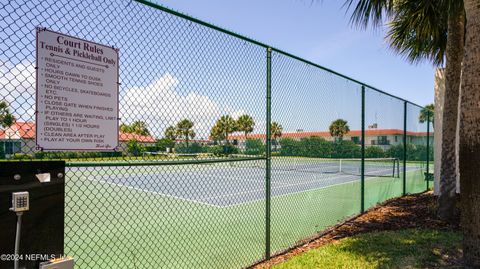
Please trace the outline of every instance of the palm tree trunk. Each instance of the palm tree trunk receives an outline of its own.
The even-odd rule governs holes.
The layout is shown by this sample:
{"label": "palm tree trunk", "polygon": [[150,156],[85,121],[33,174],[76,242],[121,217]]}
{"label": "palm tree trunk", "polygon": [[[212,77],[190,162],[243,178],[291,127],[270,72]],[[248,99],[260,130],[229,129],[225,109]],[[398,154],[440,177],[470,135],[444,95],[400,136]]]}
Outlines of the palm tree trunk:
{"label": "palm tree trunk", "polygon": [[456,204],[456,154],[455,148],[459,93],[460,89],[464,42],[464,23],[465,19],[463,10],[459,10],[457,14],[450,14],[448,20],[448,35],[446,53],[446,68],[445,73],[446,79],[443,116],[442,143],[442,156],[440,172],[439,197],[438,198],[438,215],[441,219],[449,221],[454,219]]}
{"label": "palm tree trunk", "polygon": [[480,268],[480,176],[479,172],[480,156],[480,44],[480,0],[465,0],[465,8],[467,21],[466,28],[465,50],[463,66],[462,91],[460,113],[460,147],[459,155],[460,159],[461,201],[461,217],[463,233],[463,249],[465,268]]}

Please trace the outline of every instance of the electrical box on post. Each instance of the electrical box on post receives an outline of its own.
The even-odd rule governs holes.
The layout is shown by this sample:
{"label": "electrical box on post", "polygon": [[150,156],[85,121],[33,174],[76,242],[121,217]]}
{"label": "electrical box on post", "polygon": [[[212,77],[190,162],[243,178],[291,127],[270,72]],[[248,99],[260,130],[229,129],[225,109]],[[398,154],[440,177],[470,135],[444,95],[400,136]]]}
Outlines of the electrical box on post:
{"label": "electrical box on post", "polygon": [[64,251],[64,204],[65,182],[65,161],[12,161],[10,162],[0,162],[0,252],[2,256],[0,263],[0,269],[7,268],[14,268],[14,261],[18,262],[19,268],[39,268],[40,263],[53,259],[63,257]]}

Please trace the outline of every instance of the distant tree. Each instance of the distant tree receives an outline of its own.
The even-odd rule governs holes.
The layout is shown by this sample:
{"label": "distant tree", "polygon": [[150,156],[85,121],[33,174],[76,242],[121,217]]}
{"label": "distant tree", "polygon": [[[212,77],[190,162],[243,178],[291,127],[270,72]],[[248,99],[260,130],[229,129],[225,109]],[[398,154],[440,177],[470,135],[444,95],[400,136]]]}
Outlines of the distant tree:
{"label": "distant tree", "polygon": [[229,141],[228,137],[229,135],[237,130],[237,126],[236,122],[232,117],[228,115],[224,115],[218,120],[213,128],[211,133],[214,133],[217,137],[221,137],[225,140],[228,145]]}
{"label": "distant tree", "polygon": [[273,122],[271,123],[270,132],[271,138],[273,139],[274,143],[274,150],[277,151],[277,139],[281,137],[282,135],[283,129],[282,125],[281,125],[277,122]]}
{"label": "distant tree", "polygon": [[245,135],[245,140],[247,140],[248,133],[254,132],[253,131],[255,124],[254,120],[253,119],[250,115],[244,114],[238,118],[236,122],[237,128],[238,131],[242,131]]}
{"label": "distant tree", "polygon": [[164,137],[173,141],[175,141],[177,138],[177,131],[175,127],[174,126],[170,126],[166,128],[164,133]]}
{"label": "distant tree", "polygon": [[334,121],[333,121],[330,126],[329,128],[331,136],[339,139],[342,140],[344,135],[348,133],[350,130],[348,124],[348,122],[342,119],[338,119]]}
{"label": "distant tree", "polygon": [[182,119],[184,120],[179,121],[176,126],[176,130],[177,136],[178,136],[182,137],[185,141],[186,142],[186,146],[188,149],[189,139],[193,139],[196,135],[193,129],[194,123],[191,121],[187,119]]}
{"label": "distant tree", "polygon": [[434,125],[434,104],[430,104],[421,109],[419,117],[419,122],[421,123],[425,123],[429,118],[432,125],[433,127]]}
{"label": "distant tree", "polygon": [[150,131],[149,131],[146,123],[142,121],[136,121],[131,124],[126,124],[124,123],[120,125],[120,131],[123,133],[128,133],[142,135],[146,136],[150,135]]}
{"label": "distant tree", "polygon": [[0,126],[4,127],[2,128],[7,128],[11,126],[15,121],[15,117],[11,114],[9,109],[8,107],[8,103],[5,101],[0,101]]}
{"label": "distant tree", "polygon": [[214,141],[221,141],[225,139],[225,135],[224,134],[220,128],[216,123],[212,128],[210,134],[210,138]]}

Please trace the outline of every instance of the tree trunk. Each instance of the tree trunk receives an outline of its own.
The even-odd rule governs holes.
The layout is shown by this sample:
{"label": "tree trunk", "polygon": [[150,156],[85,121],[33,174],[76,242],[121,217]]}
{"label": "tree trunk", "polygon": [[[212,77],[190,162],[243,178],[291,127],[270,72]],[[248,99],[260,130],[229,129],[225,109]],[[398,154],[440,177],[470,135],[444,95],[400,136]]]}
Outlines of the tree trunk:
{"label": "tree trunk", "polygon": [[460,114],[460,150],[461,198],[461,217],[463,233],[463,249],[465,268],[480,268],[480,175],[479,171],[480,163],[480,0],[465,0],[465,8],[467,21],[466,28],[465,50],[463,67],[462,92]]}
{"label": "tree trunk", "polygon": [[463,10],[459,10],[458,14],[450,14],[448,21],[448,35],[446,53],[446,67],[445,72],[446,80],[444,101],[442,139],[442,158],[440,172],[440,186],[438,201],[438,216],[442,219],[448,221],[452,220],[455,216],[456,200],[456,153],[455,149],[456,141],[456,133],[458,109],[458,101],[460,89],[464,42],[464,23],[465,19]]}

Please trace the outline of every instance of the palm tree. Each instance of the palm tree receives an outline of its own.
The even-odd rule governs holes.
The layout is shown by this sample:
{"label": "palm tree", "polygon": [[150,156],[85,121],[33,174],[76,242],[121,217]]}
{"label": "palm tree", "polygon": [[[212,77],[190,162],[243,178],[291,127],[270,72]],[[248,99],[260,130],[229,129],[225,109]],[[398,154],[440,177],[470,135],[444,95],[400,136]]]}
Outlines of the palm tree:
{"label": "palm tree", "polygon": [[421,109],[419,117],[419,123],[424,123],[428,121],[430,121],[426,124],[432,123],[432,126],[434,126],[434,104],[430,104],[428,105],[427,105]]}
{"label": "palm tree", "polygon": [[179,121],[176,126],[176,131],[177,135],[183,138],[185,139],[186,144],[187,149],[189,145],[189,139],[193,139],[195,136],[196,135],[194,131],[193,130],[193,126],[194,126],[193,122],[187,119],[182,119],[184,120]]}
{"label": "palm tree", "polygon": [[228,135],[236,131],[237,129],[236,121],[229,115],[224,115],[218,120],[212,130],[212,133],[216,134],[217,137],[221,137],[225,140],[227,144],[229,144]]}
{"label": "palm tree", "polygon": [[280,124],[276,122],[272,122],[271,125],[270,130],[271,134],[270,134],[273,139],[274,143],[274,150],[277,151],[277,138],[281,137],[282,136],[283,128]]}
{"label": "palm tree", "polygon": [[11,126],[15,121],[15,117],[11,114],[9,109],[8,107],[8,103],[5,101],[0,101],[0,126],[4,128],[7,128]]}
{"label": "palm tree", "polygon": [[131,125],[132,131],[133,133],[146,136],[150,135],[150,131],[149,131],[146,123],[142,121],[136,121]]}
{"label": "palm tree", "polygon": [[252,117],[246,114],[244,114],[238,118],[236,122],[238,131],[243,131],[245,135],[245,140],[247,140],[248,133],[254,132],[253,131],[255,124]]}
{"label": "palm tree", "polygon": [[334,121],[333,121],[329,127],[329,129],[331,136],[340,139],[338,140],[342,140],[344,135],[350,132],[349,125],[348,127],[348,122],[342,119],[338,119]]}
{"label": "palm tree", "polygon": [[[460,103],[460,126],[459,130],[460,144],[459,148],[460,156],[460,179],[462,191],[461,199],[462,217],[462,225],[464,236],[463,248],[465,266],[469,268],[480,268],[480,217],[480,209],[478,205],[480,201],[480,182],[478,178],[476,168],[480,159],[480,138],[477,134],[480,132],[478,104],[480,103],[480,79],[478,75],[480,63],[480,19],[480,0],[443,0],[433,1],[423,0],[419,1],[413,0],[396,1],[390,0],[347,0],[347,4],[351,5],[354,1],[358,3],[353,16],[353,21],[367,23],[370,18],[374,18],[374,23],[379,24],[385,14],[392,14],[394,3],[407,1],[413,3],[426,2],[437,3],[443,7],[436,9],[441,18],[447,21],[447,40],[444,49],[446,56],[446,82],[444,110],[443,114],[442,147],[442,156],[440,180],[439,216],[447,220],[454,215],[455,201],[455,139],[459,94],[460,87],[462,92]],[[415,32],[413,32],[410,39],[415,41]],[[407,24],[411,20],[405,15]]]}
{"label": "palm tree", "polygon": [[142,121],[136,121],[131,124],[126,124],[124,123],[120,125],[120,131],[123,133],[128,133],[142,135],[146,136],[150,135],[150,131],[149,131],[146,123]]}
{"label": "palm tree", "polygon": [[217,142],[225,139],[225,135],[224,134],[220,128],[218,124],[217,124],[213,126],[210,133],[210,137],[212,140]]}
{"label": "palm tree", "polygon": [[459,163],[461,190],[461,224],[463,231],[463,247],[464,263],[466,268],[480,268],[480,182],[478,174],[478,165],[480,161],[480,113],[479,109],[480,99],[480,16],[480,0],[465,0],[466,24],[466,39],[462,75],[459,136],[460,140],[459,153],[460,162]]}
{"label": "palm tree", "polygon": [[346,0],[346,5],[350,7],[355,6],[352,16],[352,22],[365,27],[371,22],[375,26],[380,26],[384,19],[390,19],[390,29],[387,35],[391,46],[395,51],[405,56],[412,62],[418,62],[424,59],[429,60],[436,64],[446,63],[445,70],[446,79],[443,117],[442,142],[442,153],[438,210],[439,217],[446,220],[451,220],[455,217],[456,187],[455,145],[459,94],[464,43],[464,9],[462,0]]}
{"label": "palm tree", "polygon": [[177,132],[175,127],[174,126],[170,126],[166,128],[164,134],[165,138],[167,138],[173,141],[175,141],[177,137]]}

